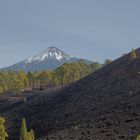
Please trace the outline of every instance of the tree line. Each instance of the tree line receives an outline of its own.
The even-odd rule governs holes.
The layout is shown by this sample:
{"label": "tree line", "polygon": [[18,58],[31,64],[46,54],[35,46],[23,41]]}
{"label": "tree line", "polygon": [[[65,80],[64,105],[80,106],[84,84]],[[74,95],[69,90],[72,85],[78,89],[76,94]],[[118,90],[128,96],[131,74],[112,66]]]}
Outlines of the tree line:
{"label": "tree line", "polygon": [[82,60],[78,61],[80,62],[70,63],[66,63],[56,69],[52,71],[47,70],[43,71],[37,71],[31,72],[26,73],[22,70],[16,72],[10,71],[1,71],[0,74],[0,94],[5,93],[10,93],[8,92],[14,93],[16,94],[21,93],[25,90],[30,88],[31,89],[38,89],[42,90],[47,88],[56,86],[68,84],[78,80],[86,76],[91,73],[96,71],[102,67],[104,65],[111,63],[111,59],[107,59],[104,64],[101,64],[97,62],[93,62],[92,64],[88,65]]}

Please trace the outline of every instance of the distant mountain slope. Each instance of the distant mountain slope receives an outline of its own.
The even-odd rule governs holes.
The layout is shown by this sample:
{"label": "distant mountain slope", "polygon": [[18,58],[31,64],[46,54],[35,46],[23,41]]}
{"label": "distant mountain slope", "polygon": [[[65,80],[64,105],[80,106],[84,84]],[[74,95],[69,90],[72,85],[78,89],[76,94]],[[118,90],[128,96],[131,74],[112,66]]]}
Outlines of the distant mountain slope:
{"label": "distant mountain slope", "polygon": [[136,51],[137,55],[137,59],[131,59],[129,54],[122,57],[92,74],[81,80],[68,86],[57,89],[50,91],[45,91],[44,93],[36,95],[36,96],[29,99],[28,98],[26,103],[21,102],[14,106],[8,107],[8,109],[4,108],[0,111],[7,121],[7,126],[10,136],[12,136],[12,139],[17,139],[16,135],[19,136],[19,129],[22,117],[23,118],[24,116],[27,120],[28,127],[34,129],[37,137],[49,136],[49,140],[104,140],[134,140],[137,134],[140,134],[140,68],[140,49]]}
{"label": "distant mountain slope", "polygon": [[[55,47],[50,47],[40,53],[29,58],[23,61],[8,67],[2,69],[2,70],[6,70],[17,71],[22,69],[23,70],[27,72],[30,71],[34,71],[51,70],[56,69],[58,67],[67,62],[76,62],[80,60],[79,58],[72,58],[68,55],[59,49]],[[88,64],[92,63],[91,61],[87,60],[82,59]]]}

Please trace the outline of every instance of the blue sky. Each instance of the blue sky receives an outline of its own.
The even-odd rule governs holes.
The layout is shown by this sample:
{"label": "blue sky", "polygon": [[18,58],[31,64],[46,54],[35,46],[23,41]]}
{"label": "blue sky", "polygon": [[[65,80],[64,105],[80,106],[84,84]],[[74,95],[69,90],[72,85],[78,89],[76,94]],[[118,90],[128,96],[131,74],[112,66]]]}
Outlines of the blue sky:
{"label": "blue sky", "polygon": [[140,45],[140,0],[1,0],[0,3],[0,67],[4,67],[13,64],[33,55],[45,49],[50,46],[55,46],[61,49],[65,52],[72,56],[90,59],[91,60],[103,62],[107,58],[115,59],[133,48],[138,48]]}

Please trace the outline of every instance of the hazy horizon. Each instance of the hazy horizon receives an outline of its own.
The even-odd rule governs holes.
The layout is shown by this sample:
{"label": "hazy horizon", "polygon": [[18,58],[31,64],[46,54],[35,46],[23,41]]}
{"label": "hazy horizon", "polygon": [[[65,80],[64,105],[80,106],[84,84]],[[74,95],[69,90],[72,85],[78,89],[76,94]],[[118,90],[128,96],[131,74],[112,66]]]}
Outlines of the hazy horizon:
{"label": "hazy horizon", "polygon": [[9,0],[5,1],[0,1],[0,31],[0,68],[2,68],[14,64],[34,55],[38,53],[51,46],[55,46],[63,51],[73,57],[84,58],[89,60],[103,62],[106,58],[115,59],[130,51],[133,48],[138,48],[140,45],[140,30],[139,26],[140,24],[140,20],[139,15],[140,11],[139,4],[140,6],[140,1],[136,0],[133,1],[129,0],[119,0],[115,1],[111,0],[102,1],[94,0],[70,0],[72,1],[64,0],[52,0],[54,1],[46,0],[26,0],[22,1],[14,0]]}

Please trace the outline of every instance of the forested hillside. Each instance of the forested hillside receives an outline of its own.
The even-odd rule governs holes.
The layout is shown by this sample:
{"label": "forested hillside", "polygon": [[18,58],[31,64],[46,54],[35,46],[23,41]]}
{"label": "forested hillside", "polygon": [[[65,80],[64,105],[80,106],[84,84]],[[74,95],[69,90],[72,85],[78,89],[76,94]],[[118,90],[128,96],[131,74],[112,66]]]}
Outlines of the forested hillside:
{"label": "forested hillside", "polygon": [[18,71],[19,72],[7,71],[1,71],[0,74],[0,94],[10,92],[17,94],[19,94],[27,90],[36,90],[34,89],[42,90],[51,87],[68,84],[78,80],[97,70],[102,67],[102,64],[95,62],[90,65],[87,65],[84,61],[80,60],[79,62],[71,63],[66,63],[64,64],[60,67],[53,71],[48,71],[48,70],[40,72],[41,71],[30,72],[26,73],[22,70]]}

